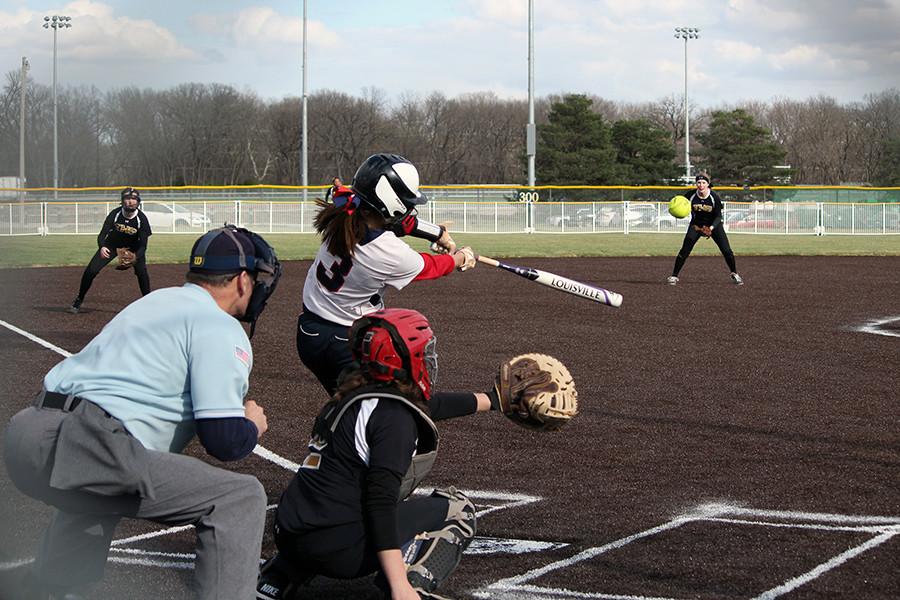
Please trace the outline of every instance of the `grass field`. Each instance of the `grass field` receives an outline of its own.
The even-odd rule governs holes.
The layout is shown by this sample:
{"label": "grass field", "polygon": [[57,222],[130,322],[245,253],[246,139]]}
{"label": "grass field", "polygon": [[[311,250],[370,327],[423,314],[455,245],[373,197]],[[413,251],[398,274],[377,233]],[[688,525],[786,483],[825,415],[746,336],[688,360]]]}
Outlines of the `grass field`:
{"label": "grass field", "polygon": [[[502,234],[453,234],[458,244],[471,246],[478,252],[491,257],[652,256],[675,256],[681,243],[681,236],[676,234],[616,234]],[[737,256],[825,256],[900,256],[900,236],[801,236],[733,234],[729,238]],[[43,266],[74,266],[86,264],[96,249],[96,237],[86,236],[0,237],[0,268]],[[151,237],[148,253],[148,262],[158,264],[185,263],[195,238],[191,235],[157,234]],[[319,245],[319,237],[311,234],[273,234],[264,236],[276,249],[281,260],[312,259]],[[694,249],[694,255],[719,254],[716,246],[710,241],[701,240]],[[408,239],[417,250],[425,250],[427,246],[422,240]]]}

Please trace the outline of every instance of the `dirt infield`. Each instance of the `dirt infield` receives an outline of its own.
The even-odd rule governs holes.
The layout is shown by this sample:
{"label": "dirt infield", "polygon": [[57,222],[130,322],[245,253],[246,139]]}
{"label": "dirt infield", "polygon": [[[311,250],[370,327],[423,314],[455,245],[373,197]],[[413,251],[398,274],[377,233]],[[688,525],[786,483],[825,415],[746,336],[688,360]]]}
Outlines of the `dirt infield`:
{"label": "dirt infield", "polygon": [[[595,304],[484,266],[439,281],[418,283],[388,297],[388,305],[417,308],[430,318],[437,333],[441,389],[485,390],[500,360],[527,350],[555,355],[569,366],[579,390],[581,413],[567,430],[543,435],[520,430],[495,413],[441,423],[442,449],[428,485],[452,485],[478,493],[479,538],[443,591],[453,598],[885,598],[900,598],[900,395],[897,376],[900,348],[900,257],[806,258],[738,257],[746,286],[733,286],[721,257],[691,257],[677,287],[664,285],[671,258],[575,259],[519,259],[515,261],[620,292],[626,300],[619,310]],[[80,315],[67,314],[82,270],[72,268],[0,269],[0,319],[33,337],[0,326],[3,388],[0,422],[28,404],[46,371],[62,357],[39,340],[74,353],[139,292],[133,275],[106,269],[95,282]],[[307,262],[287,263],[284,279],[258,325],[250,396],[265,407],[271,427],[260,444],[290,462],[301,460],[311,421],[325,394],[295,356],[294,333]],[[122,524],[97,598],[188,598],[193,547],[191,533],[130,521]],[[51,510],[17,493],[0,466],[0,598],[6,598],[35,550]],[[258,455],[228,467],[257,475],[275,504],[292,472]],[[368,580],[347,583],[320,580],[303,598],[378,598]],[[180,284],[183,267],[150,266],[153,288]],[[266,535],[262,554],[272,553],[271,534]]]}

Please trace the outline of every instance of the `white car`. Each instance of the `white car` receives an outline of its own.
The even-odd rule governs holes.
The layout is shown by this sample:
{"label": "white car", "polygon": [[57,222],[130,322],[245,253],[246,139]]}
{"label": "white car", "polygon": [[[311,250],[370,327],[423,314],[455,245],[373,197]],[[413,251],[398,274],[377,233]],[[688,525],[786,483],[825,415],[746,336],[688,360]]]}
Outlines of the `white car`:
{"label": "white car", "polygon": [[210,219],[201,212],[193,211],[179,204],[145,201],[142,204],[141,209],[147,216],[153,229],[160,231],[169,231],[187,228],[208,229],[211,223]]}

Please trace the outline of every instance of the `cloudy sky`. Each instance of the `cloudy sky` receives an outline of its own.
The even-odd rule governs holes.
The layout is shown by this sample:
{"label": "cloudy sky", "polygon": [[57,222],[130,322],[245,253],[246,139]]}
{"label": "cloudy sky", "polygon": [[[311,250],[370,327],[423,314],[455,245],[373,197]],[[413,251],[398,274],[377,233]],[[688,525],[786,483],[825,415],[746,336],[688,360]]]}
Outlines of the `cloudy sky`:
{"label": "cloudy sky", "polygon": [[[689,94],[694,104],[710,106],[780,97],[803,99],[823,93],[844,102],[861,100],[866,94],[900,86],[900,0],[535,0],[535,92],[539,96],[564,92],[587,93],[618,101],[644,102],[682,93],[684,82],[684,42],[673,37],[675,26],[699,27],[701,38],[688,42]],[[222,83],[272,99],[300,95],[302,88],[301,61],[302,0],[259,2],[252,0],[79,0],[72,2],[0,0],[0,66],[4,74],[18,69],[23,55],[29,58],[34,81],[52,84],[52,32],[41,27],[44,15],[71,15],[73,27],[58,33],[59,85],[93,85],[103,90],[132,86],[162,89],[186,82]],[[339,89],[356,96],[372,86],[385,91],[392,100],[406,93],[424,95],[438,90],[449,96],[488,90],[503,98],[527,98],[528,0],[308,0],[308,90]]]}

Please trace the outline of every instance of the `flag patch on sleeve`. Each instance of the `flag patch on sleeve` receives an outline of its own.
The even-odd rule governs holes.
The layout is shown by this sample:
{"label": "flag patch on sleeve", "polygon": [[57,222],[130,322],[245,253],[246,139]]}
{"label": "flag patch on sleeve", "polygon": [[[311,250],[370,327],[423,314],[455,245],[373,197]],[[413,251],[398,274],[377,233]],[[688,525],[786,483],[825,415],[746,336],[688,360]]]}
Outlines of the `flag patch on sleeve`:
{"label": "flag patch on sleeve", "polygon": [[249,369],[250,367],[251,356],[249,352],[245,350],[238,346],[235,346],[235,354],[236,358],[246,365]]}

